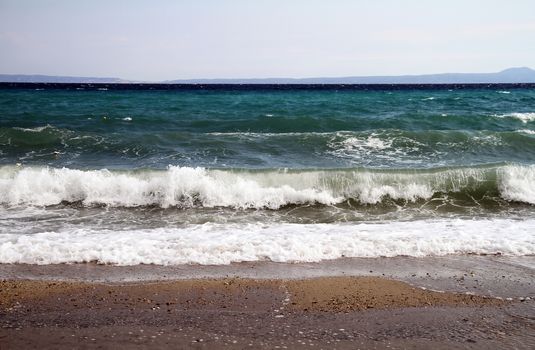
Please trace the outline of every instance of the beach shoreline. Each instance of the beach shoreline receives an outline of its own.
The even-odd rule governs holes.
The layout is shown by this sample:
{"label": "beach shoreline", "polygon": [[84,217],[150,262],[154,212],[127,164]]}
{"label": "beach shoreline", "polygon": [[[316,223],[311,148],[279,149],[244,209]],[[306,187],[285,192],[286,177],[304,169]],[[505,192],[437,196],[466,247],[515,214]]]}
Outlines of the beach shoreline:
{"label": "beach shoreline", "polygon": [[157,266],[153,265],[113,266],[90,264],[60,265],[0,265],[1,323],[0,338],[7,348],[71,348],[78,345],[87,348],[108,348],[118,346],[125,348],[243,348],[403,348],[482,348],[493,346],[528,348],[535,344],[534,257],[468,256],[415,258],[345,259],[303,264],[283,264],[268,262],[244,263],[219,266]]}
{"label": "beach shoreline", "polygon": [[234,263],[226,265],[149,265],[145,264],[121,266],[90,263],[37,265],[29,264],[0,264],[0,280],[32,280],[77,282],[110,283],[155,282],[166,281],[206,279],[240,278],[251,279],[306,279],[322,277],[360,276],[371,277],[380,277],[405,282],[411,285],[435,290],[464,293],[473,293],[495,297],[509,298],[535,297],[535,256],[467,255],[446,255],[448,256],[361,258],[347,258],[310,262],[282,263],[267,261]]}

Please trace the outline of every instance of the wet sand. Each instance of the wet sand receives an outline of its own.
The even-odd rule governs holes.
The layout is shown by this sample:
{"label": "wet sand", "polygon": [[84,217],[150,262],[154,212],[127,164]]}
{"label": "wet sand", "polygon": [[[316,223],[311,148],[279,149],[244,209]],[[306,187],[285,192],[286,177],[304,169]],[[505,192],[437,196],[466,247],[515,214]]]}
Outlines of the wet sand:
{"label": "wet sand", "polygon": [[[325,349],[388,348],[533,348],[535,344],[535,312],[532,258],[518,260],[498,257],[437,258],[347,259],[316,264],[279,264],[269,263],[239,264],[223,267],[181,266],[168,267],[148,266],[126,267],[101,266],[89,264],[36,266],[32,265],[0,265],[0,349],[42,348],[231,348],[321,348]],[[440,292],[424,289],[419,286],[448,291]]]}

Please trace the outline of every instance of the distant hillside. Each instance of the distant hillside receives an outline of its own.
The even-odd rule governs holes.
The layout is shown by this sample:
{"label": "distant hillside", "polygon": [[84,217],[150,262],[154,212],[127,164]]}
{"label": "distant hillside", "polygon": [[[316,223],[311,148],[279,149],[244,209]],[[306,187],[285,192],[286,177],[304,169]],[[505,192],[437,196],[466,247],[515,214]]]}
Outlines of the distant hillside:
{"label": "distant hillside", "polygon": [[[256,78],[246,79],[187,79],[171,80],[160,82],[149,82],[151,83],[174,84],[448,84],[493,83],[535,83],[535,70],[526,67],[508,68],[498,73],[452,73],[421,75],[384,76],[327,77],[305,78],[296,79],[292,78],[270,78],[260,79]],[[133,83],[141,82],[114,78],[76,77],[36,75],[10,75],[0,74],[0,82],[37,83],[106,83],[110,84]]]}
{"label": "distant hillside", "polygon": [[164,83],[207,84],[423,84],[430,83],[428,84],[483,83],[535,83],[535,70],[525,67],[518,68],[510,68],[497,73],[452,73],[421,75],[385,76],[325,77],[296,79],[288,78],[246,79],[205,79],[177,80],[167,81]]}
{"label": "distant hillside", "polygon": [[30,83],[129,83],[130,81],[125,80],[118,78],[112,78],[104,77],[105,78],[88,77],[57,76],[39,75],[22,75],[0,74],[0,82],[7,82]]}

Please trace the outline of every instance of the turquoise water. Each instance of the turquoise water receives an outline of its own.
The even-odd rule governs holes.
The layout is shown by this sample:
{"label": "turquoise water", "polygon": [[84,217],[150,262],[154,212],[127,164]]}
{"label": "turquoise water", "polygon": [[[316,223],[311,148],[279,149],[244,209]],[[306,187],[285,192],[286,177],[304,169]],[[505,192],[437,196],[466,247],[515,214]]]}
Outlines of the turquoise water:
{"label": "turquoise water", "polygon": [[0,163],[5,164],[49,165],[54,167],[131,169],[136,168],[163,169],[170,165],[222,168],[337,168],[360,167],[387,168],[431,168],[439,166],[467,166],[508,162],[535,163],[535,89],[515,89],[510,91],[478,90],[354,91],[108,91],[0,90]]}
{"label": "turquoise water", "polygon": [[223,263],[248,260],[307,261],[353,256],[437,255],[469,253],[535,255],[535,89],[495,89],[335,90],[251,89],[148,91],[103,91],[2,89],[0,95],[0,262],[40,263],[93,261],[123,264],[150,263]]}

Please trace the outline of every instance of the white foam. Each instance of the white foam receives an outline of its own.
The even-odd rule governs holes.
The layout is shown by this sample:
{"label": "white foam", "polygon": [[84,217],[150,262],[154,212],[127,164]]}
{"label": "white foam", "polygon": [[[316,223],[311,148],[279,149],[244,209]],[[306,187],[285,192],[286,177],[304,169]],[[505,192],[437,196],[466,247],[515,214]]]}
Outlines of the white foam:
{"label": "white foam", "polygon": [[502,139],[498,136],[494,135],[490,134],[492,135],[486,135],[472,136],[472,140],[476,141],[478,145],[483,146],[498,146],[502,144]]}
{"label": "white foam", "polygon": [[517,201],[535,204],[535,166],[509,166],[511,167],[503,168],[498,170],[499,188],[501,195],[504,199],[512,201]]}
{"label": "white foam", "polygon": [[252,224],[213,224],[195,225],[182,228],[160,228],[143,230],[121,231],[83,229],[74,231],[44,232],[30,235],[0,234],[0,263],[20,263],[39,264],[92,262],[123,265],[150,264],[170,265],[181,264],[226,264],[243,261],[309,262],[346,257],[436,256],[454,254],[483,254],[528,255],[535,254],[535,219],[517,221],[505,219],[481,220],[459,220],[452,220],[346,224],[276,224],[272,225]]}
{"label": "white foam", "polygon": [[162,207],[218,207],[278,209],[289,204],[319,204],[333,205],[351,198],[364,203],[375,204],[387,197],[412,201],[431,198],[436,192],[456,192],[490,183],[497,177],[496,187],[505,199],[535,204],[535,166],[510,165],[497,168],[465,168],[423,172],[386,172],[355,170],[323,171],[231,171],[171,166],[165,171],[113,172],[106,170],[92,170],[88,171],[69,169],[10,167],[0,167],[0,204],[11,206],[28,205],[44,206],[58,204],[62,202],[79,202],[85,205],[100,205],[129,207],[154,205]]}
{"label": "white foam", "polygon": [[496,115],[496,117],[501,118],[511,118],[519,120],[524,123],[535,121],[535,113],[531,112],[532,113],[512,113],[501,115]]}
{"label": "white foam", "polygon": [[535,135],[535,130],[523,129],[519,130],[516,130],[518,131],[516,132],[523,133],[531,135]]}
{"label": "white foam", "polygon": [[420,149],[425,145],[411,138],[394,133],[387,132],[386,134],[382,132],[374,133],[370,135],[356,135],[353,133],[337,132],[327,144],[329,148],[326,152],[338,158],[361,165],[368,165],[379,166],[393,162],[398,164],[400,163],[421,164],[428,155],[412,156],[413,154],[420,153]]}
{"label": "white foam", "polygon": [[17,127],[13,127],[13,129],[28,132],[34,132],[36,133],[41,132],[47,130],[58,130],[49,124],[46,124],[48,125],[31,128],[25,128]]}
{"label": "white foam", "polygon": [[382,140],[374,135],[371,135],[365,138],[350,137],[341,142],[345,149],[368,149],[383,150],[392,146],[392,140]]}

